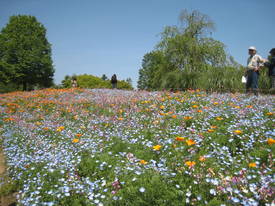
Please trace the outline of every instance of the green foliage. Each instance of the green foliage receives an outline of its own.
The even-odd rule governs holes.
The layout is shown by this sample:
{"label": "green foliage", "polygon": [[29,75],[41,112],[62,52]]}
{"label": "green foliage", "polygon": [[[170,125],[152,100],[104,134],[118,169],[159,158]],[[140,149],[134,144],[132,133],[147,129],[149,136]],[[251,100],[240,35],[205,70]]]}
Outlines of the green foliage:
{"label": "green foliage", "polygon": [[16,85],[22,85],[24,90],[31,89],[35,86],[43,88],[53,86],[53,79],[54,71],[51,56],[51,46],[46,37],[46,30],[44,26],[36,20],[34,16],[21,15],[10,17],[9,23],[2,29],[0,36],[0,81],[12,83]]}
{"label": "green foliage", "polygon": [[149,206],[154,205],[180,205],[183,201],[183,195],[176,191],[176,187],[171,187],[172,185],[171,183],[169,184],[165,177],[164,177],[157,172],[152,170],[147,170],[140,179],[138,177],[136,181],[132,181],[132,178],[130,178],[130,174],[124,176],[123,180],[126,180],[126,182],[123,189],[117,193],[123,198],[117,202],[116,205],[147,205]]}
{"label": "green foliage", "polygon": [[6,176],[2,176],[4,175],[0,176],[1,181],[0,190],[0,197],[9,195],[17,191],[18,189],[18,187],[16,183]]}
{"label": "green foliage", "polygon": [[[107,79],[108,80],[103,80],[103,78],[95,77],[97,76],[86,74],[82,74],[84,75],[75,75],[71,77],[72,76],[66,75],[64,79],[63,81],[62,79],[62,84],[63,88],[70,88],[71,86],[72,78],[75,77],[77,81],[78,87],[83,88],[111,88],[111,82]],[[133,88],[129,81],[122,80],[117,82],[118,89],[126,89],[130,90],[133,89]]]}
{"label": "green foliage", "polygon": [[77,82],[79,87],[82,88],[111,88],[111,83],[109,81],[105,81],[98,77],[91,75],[86,74],[82,75],[78,75],[77,78]]}

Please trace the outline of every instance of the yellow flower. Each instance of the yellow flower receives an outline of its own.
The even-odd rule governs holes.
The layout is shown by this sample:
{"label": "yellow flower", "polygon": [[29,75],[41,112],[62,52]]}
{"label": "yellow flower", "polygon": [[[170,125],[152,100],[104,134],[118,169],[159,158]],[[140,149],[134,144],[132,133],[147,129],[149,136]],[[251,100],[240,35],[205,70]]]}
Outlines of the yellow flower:
{"label": "yellow flower", "polygon": [[187,145],[190,146],[195,144],[197,143],[193,140],[191,139],[187,139],[189,140],[186,140]]}
{"label": "yellow flower", "polygon": [[218,117],[215,119],[219,121],[222,120],[224,119],[221,117]]}
{"label": "yellow flower", "polygon": [[268,113],[265,114],[269,116],[273,115],[273,113],[272,112],[268,112]]}
{"label": "yellow flower", "polygon": [[80,140],[76,138],[71,141],[74,143],[78,143],[79,141]]}
{"label": "yellow flower", "polygon": [[216,130],[210,129],[208,129],[208,132],[214,132]]}
{"label": "yellow flower", "polygon": [[76,114],[73,118],[76,120],[80,119],[79,118],[78,114],[77,116]]}
{"label": "yellow flower", "polygon": [[38,126],[43,124],[41,122],[38,122],[34,123]]}
{"label": "yellow flower", "polygon": [[160,145],[155,145],[154,147],[153,145],[153,149],[156,151],[160,150],[162,146]]}
{"label": "yellow flower", "polygon": [[148,162],[144,160],[140,160],[140,164],[143,164],[144,165],[148,163]]}
{"label": "yellow flower", "polygon": [[195,108],[198,108],[198,105],[194,105],[191,107]]}
{"label": "yellow flower", "polygon": [[159,108],[163,110],[165,107],[166,106],[161,105]]}
{"label": "yellow flower", "polygon": [[44,127],[44,128],[42,129],[46,131],[50,129],[48,127]]}
{"label": "yellow flower", "polygon": [[235,130],[234,133],[238,135],[244,133],[240,130]]}
{"label": "yellow flower", "polygon": [[179,137],[179,136],[174,139],[177,141],[182,141],[186,138],[182,137]]}
{"label": "yellow flower", "polygon": [[269,145],[273,145],[275,142],[275,140],[271,138],[268,138],[267,142]]}
{"label": "yellow flower", "polygon": [[197,163],[193,161],[186,161],[185,164],[186,165],[191,168],[192,167]]}
{"label": "yellow flower", "polygon": [[59,132],[63,131],[65,127],[63,126],[61,126],[57,128],[58,133]]}
{"label": "yellow flower", "polygon": [[249,167],[251,168],[252,167],[256,167],[257,166],[255,162],[251,162],[253,163],[249,163]]}
{"label": "yellow flower", "polygon": [[118,120],[123,120],[123,118],[121,117],[119,117]]}
{"label": "yellow flower", "polygon": [[217,102],[212,103],[215,105],[216,105],[220,104]]}

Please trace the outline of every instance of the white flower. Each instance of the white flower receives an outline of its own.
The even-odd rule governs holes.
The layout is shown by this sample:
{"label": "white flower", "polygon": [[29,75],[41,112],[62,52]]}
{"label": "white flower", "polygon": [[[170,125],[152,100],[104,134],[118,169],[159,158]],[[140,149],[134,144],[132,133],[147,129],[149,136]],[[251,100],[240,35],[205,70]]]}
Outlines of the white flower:
{"label": "white flower", "polygon": [[142,187],[138,190],[143,193],[144,191],[145,193],[145,188],[143,187]]}
{"label": "white flower", "polygon": [[216,191],[214,189],[210,189],[210,194],[215,195],[216,195]]}

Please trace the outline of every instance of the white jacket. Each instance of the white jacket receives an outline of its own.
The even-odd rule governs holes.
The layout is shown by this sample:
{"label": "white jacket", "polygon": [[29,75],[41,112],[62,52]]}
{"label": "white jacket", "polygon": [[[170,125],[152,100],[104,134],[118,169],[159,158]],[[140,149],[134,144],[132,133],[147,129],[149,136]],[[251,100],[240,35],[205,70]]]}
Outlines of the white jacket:
{"label": "white jacket", "polygon": [[247,69],[250,70],[259,69],[259,67],[263,65],[264,61],[264,60],[260,55],[256,54],[254,55],[249,57],[247,61]]}

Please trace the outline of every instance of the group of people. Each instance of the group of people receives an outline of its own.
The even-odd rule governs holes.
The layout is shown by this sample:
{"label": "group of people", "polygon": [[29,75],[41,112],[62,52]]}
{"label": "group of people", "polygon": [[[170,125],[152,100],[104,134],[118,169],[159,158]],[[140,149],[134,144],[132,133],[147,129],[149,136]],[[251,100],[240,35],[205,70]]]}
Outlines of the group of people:
{"label": "group of people", "polygon": [[270,78],[271,82],[271,89],[274,93],[275,87],[275,48],[273,48],[269,51],[270,55],[267,60],[261,57],[261,56],[257,54],[257,51],[255,47],[252,46],[248,48],[249,57],[247,61],[247,67],[245,77],[246,75],[246,93],[248,93],[251,88],[253,92],[257,97],[258,93],[258,88],[259,70],[263,67],[267,67],[268,69],[268,74]]}

